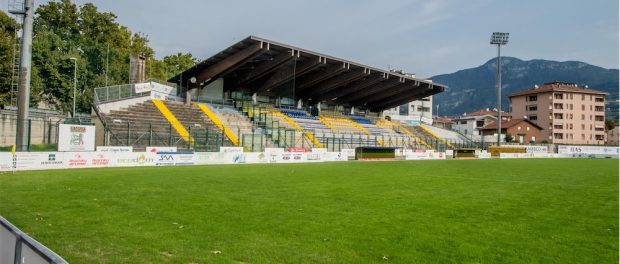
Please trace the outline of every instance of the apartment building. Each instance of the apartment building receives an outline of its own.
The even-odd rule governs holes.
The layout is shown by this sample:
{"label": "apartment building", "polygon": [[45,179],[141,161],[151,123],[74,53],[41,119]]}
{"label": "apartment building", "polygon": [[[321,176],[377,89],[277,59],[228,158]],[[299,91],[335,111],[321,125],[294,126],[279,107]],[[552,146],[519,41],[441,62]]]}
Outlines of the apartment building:
{"label": "apartment building", "polygon": [[512,118],[525,118],[543,128],[541,135],[544,141],[557,144],[605,144],[606,140],[605,123],[605,99],[608,93],[579,86],[573,83],[557,82],[548,83],[518,92],[510,95],[510,109]]}
{"label": "apartment building", "polygon": [[387,110],[383,112],[383,116],[390,116],[391,120],[398,121],[411,125],[419,125],[420,123],[433,124],[433,101],[432,96],[415,101]]}

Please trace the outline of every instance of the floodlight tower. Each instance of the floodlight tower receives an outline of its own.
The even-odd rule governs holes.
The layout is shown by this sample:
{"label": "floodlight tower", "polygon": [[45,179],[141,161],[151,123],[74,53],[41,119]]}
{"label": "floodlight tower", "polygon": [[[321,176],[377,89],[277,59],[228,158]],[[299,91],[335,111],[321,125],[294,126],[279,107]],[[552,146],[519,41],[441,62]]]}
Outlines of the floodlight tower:
{"label": "floodlight tower", "polygon": [[17,151],[23,152],[28,150],[30,140],[29,136],[30,132],[29,112],[30,90],[32,51],[32,40],[34,8],[33,0],[24,0],[23,5],[13,2],[13,6],[19,8],[15,10],[8,10],[12,14],[17,15],[22,17],[22,36],[20,50],[18,97],[17,106],[18,104],[17,116],[16,147]]}
{"label": "floodlight tower", "polygon": [[497,123],[498,124],[497,131],[497,146],[499,147],[501,143],[501,120],[502,122],[501,113],[501,70],[501,46],[507,44],[509,37],[509,33],[503,32],[493,32],[491,39],[490,44],[497,45],[497,69],[496,73],[497,99],[498,120]]}

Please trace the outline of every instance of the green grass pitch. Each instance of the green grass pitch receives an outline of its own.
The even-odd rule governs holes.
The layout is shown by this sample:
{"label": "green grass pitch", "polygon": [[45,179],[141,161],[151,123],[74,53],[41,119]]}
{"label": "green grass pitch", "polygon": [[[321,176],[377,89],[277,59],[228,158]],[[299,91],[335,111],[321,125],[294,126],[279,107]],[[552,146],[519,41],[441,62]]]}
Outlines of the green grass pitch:
{"label": "green grass pitch", "polygon": [[0,214],[72,263],[618,263],[618,160],[588,159],[533,159],[529,160],[493,160],[331,163],[315,164],[123,168],[6,173],[0,175]]}

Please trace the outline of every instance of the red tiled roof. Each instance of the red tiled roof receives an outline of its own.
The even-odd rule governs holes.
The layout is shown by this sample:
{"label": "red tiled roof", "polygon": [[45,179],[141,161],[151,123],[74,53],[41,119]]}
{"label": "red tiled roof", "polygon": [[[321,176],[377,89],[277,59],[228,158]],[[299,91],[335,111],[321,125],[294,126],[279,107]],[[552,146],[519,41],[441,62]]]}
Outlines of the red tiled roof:
{"label": "red tiled roof", "polygon": [[[464,116],[481,116],[486,115],[497,116],[498,114],[498,112],[497,111],[493,111],[482,109],[484,110],[480,110],[473,112],[464,114],[466,115]],[[509,113],[505,112],[502,111],[502,116],[509,116]]]}
{"label": "red tiled roof", "polygon": [[510,97],[549,92],[569,92],[590,94],[594,94],[607,95],[607,92],[600,91],[587,88],[579,87],[575,84],[571,83],[555,82],[547,83],[540,86],[531,88],[514,93],[509,96]]}
{"label": "red tiled roof", "polygon": [[[507,129],[513,127],[522,122],[526,122],[537,128],[542,130],[542,128],[541,127],[526,119],[513,119],[509,120],[502,120],[501,124],[501,128],[503,129]],[[494,122],[490,124],[479,129],[482,130],[493,130],[497,129],[497,122]]]}
{"label": "red tiled roof", "polygon": [[450,118],[441,117],[437,117],[433,119],[433,122],[440,123],[451,123],[452,121],[452,119]]}

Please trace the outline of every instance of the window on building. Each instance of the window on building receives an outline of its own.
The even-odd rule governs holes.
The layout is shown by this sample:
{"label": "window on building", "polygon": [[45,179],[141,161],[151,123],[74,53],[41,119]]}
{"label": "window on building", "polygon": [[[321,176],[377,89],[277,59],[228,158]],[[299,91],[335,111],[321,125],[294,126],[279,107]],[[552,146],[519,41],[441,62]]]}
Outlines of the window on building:
{"label": "window on building", "polygon": [[582,130],[586,130],[585,124],[582,124],[581,127]]}
{"label": "window on building", "polygon": [[596,97],[595,100],[595,102],[599,102],[604,103],[605,102],[605,98],[603,97]]}
{"label": "window on building", "polygon": [[460,124],[464,125],[467,124],[467,121],[460,121]]}
{"label": "window on building", "polygon": [[483,127],[485,122],[483,120],[481,121],[476,121],[476,127],[481,128],[479,127]]}
{"label": "window on building", "polygon": [[399,109],[399,114],[402,115],[409,115],[409,108],[407,104],[400,106]]}
{"label": "window on building", "polygon": [[585,111],[585,105],[582,105],[582,111]]}
{"label": "window on building", "polygon": [[555,103],[554,105],[554,109],[559,110],[563,110],[563,104],[559,103]]}
{"label": "window on building", "polygon": [[561,133],[554,133],[554,138],[560,140],[564,138],[563,134]]}
{"label": "window on building", "polygon": [[555,118],[553,119],[563,119],[563,114],[559,113],[554,113],[553,117]]}
{"label": "window on building", "polygon": [[529,111],[537,111],[537,105],[528,105],[527,107],[526,105],[526,110]]}
{"label": "window on building", "polygon": [[585,95],[582,95],[582,101],[586,100],[585,99]]}
{"label": "window on building", "polygon": [[596,135],[595,139],[596,137],[596,141],[597,140],[601,141],[604,140],[604,135]]}
{"label": "window on building", "polygon": [[605,117],[603,116],[595,116],[595,121],[605,121]]}
{"label": "window on building", "polygon": [[557,94],[554,94],[554,99],[562,100],[564,98],[563,94],[559,93],[555,93]]}
{"label": "window on building", "polygon": [[536,121],[537,119],[537,115],[531,115],[527,118],[532,121]]}
{"label": "window on building", "polygon": [[596,106],[595,109],[595,111],[600,112],[604,112],[604,106]]}
{"label": "window on building", "polygon": [[527,97],[529,99],[526,101],[537,101],[537,97],[536,95],[532,95]]}
{"label": "window on building", "polygon": [[564,126],[560,124],[557,124],[553,126],[553,128],[559,130],[563,130],[564,128]]}

